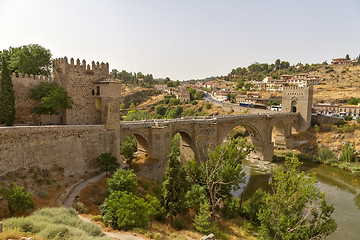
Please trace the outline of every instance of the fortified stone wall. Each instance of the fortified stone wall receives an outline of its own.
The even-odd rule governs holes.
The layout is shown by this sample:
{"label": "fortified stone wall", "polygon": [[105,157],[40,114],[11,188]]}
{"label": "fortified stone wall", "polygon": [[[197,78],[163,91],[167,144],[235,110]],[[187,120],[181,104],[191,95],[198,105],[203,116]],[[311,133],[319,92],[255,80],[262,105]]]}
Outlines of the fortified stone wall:
{"label": "fortified stone wall", "polygon": [[81,64],[78,58],[75,65],[73,57],[70,59],[70,63],[68,63],[68,59],[65,57],[54,60],[54,77],[61,87],[62,85],[74,102],[72,108],[65,111],[64,118],[66,124],[101,124],[101,111],[96,109],[95,104],[96,89],[93,81],[109,77],[109,67],[108,63],[96,63],[92,60],[92,66],[88,65],[84,59]]}
{"label": "fortified stone wall", "polygon": [[41,118],[36,114],[32,113],[32,110],[36,104],[35,100],[30,99],[30,90],[38,85],[41,81],[45,81],[50,82],[54,80],[50,77],[42,76],[35,75],[37,76],[29,75],[31,76],[25,75],[26,76],[20,75],[17,77],[15,73],[13,73],[12,78],[13,87],[15,96],[15,107],[16,109],[15,124],[38,125],[41,123],[44,124],[55,124],[60,123],[60,116],[42,116]]}
{"label": "fortified stone wall", "polygon": [[119,158],[118,146],[119,142],[118,137],[118,133],[114,131],[107,131],[104,125],[93,126],[32,126],[0,127],[0,176],[9,171],[13,171],[20,168],[27,168],[33,166],[40,166],[44,168],[49,168],[55,165],[63,167],[65,176],[73,175],[77,176],[97,167],[95,159],[102,153],[109,152]]}

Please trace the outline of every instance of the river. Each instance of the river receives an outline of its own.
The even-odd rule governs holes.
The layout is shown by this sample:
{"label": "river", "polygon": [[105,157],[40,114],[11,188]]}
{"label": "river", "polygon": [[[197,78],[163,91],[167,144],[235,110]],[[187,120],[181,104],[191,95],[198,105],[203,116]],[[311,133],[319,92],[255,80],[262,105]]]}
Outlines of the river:
{"label": "river", "polygon": [[[333,215],[338,227],[336,231],[326,238],[330,240],[347,240],[360,239],[360,177],[352,174],[344,170],[326,165],[309,162],[305,162],[301,167],[301,171],[316,173],[319,189],[327,194],[328,201],[333,202],[335,209]],[[268,191],[271,189],[268,183],[274,169],[279,164],[267,163],[251,160],[245,160],[243,164],[243,168],[246,174],[246,180],[241,189],[234,193],[235,196],[240,196],[241,192],[244,192],[244,200],[248,199],[258,188]]]}

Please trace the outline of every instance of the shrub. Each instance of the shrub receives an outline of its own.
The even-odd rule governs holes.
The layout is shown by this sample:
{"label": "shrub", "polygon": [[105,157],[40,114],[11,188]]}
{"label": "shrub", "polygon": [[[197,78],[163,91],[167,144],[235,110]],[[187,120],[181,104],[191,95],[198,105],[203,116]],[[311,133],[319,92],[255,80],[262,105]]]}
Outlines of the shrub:
{"label": "shrub", "polygon": [[260,223],[258,219],[257,215],[263,204],[264,198],[264,193],[260,187],[251,197],[248,203],[244,204],[244,208],[242,211],[246,218],[251,221],[257,224],[259,224]]}
{"label": "shrub", "polygon": [[207,102],[205,105],[205,107],[206,109],[210,109],[212,106],[212,104]]}
{"label": "shrub", "polygon": [[195,216],[194,222],[194,226],[197,231],[205,234],[209,234],[211,231],[211,227],[212,225],[210,219],[210,213],[209,209],[210,207],[208,202],[206,201],[200,204],[200,209],[199,213]]}
{"label": "shrub", "polygon": [[346,116],[344,117],[345,121],[351,121],[353,117],[351,116]]}
{"label": "shrub", "polygon": [[344,120],[340,119],[339,119],[335,121],[334,125],[338,126],[338,127],[346,124],[346,122]]}
{"label": "shrub", "polygon": [[12,215],[15,214],[22,213],[28,210],[29,209],[33,208],[34,205],[31,197],[29,193],[22,186],[18,186],[15,182],[12,182],[11,187],[11,189],[5,194],[5,198],[7,201],[9,210]]}
{"label": "shrub", "polygon": [[79,202],[81,201],[76,201],[75,204],[74,202],[72,207],[78,212],[78,213],[83,214],[88,212],[88,210],[84,204],[85,203]]}
{"label": "shrub", "polygon": [[355,159],[355,152],[356,150],[354,144],[346,143],[343,148],[340,156],[340,160],[346,162],[353,162]]}
{"label": "shrub", "polygon": [[102,219],[102,215],[95,215],[90,218],[94,221],[102,221],[103,217]]}
{"label": "shrub", "polygon": [[110,224],[113,227],[126,230],[131,229],[135,227],[144,227],[148,224],[149,220],[148,211],[149,211],[148,206],[144,199],[137,196],[130,192],[113,191],[110,195],[100,207],[100,210],[103,214],[103,220],[106,225]]}
{"label": "shrub", "polygon": [[359,117],[356,119],[357,123],[360,123],[360,117]]}
{"label": "shrub", "polygon": [[316,156],[317,161],[321,163],[332,162],[337,159],[335,154],[328,148],[324,147],[321,147],[317,152],[317,158]]}
{"label": "shrub", "polygon": [[198,103],[198,101],[196,100],[194,100],[190,103],[193,105],[199,104]]}
{"label": "shrub", "polygon": [[109,153],[104,153],[100,155],[96,160],[97,163],[100,168],[101,171],[106,172],[106,174],[109,173],[116,171],[116,169],[120,167],[120,165],[117,158]]}
{"label": "shrub", "polygon": [[179,231],[180,230],[184,229],[185,225],[185,220],[182,216],[178,216],[174,218],[172,224],[173,228]]}
{"label": "shrub", "polygon": [[126,191],[135,193],[137,185],[136,176],[133,172],[133,170],[130,170],[118,169],[111,178],[108,178],[106,184],[110,192],[121,191]]}
{"label": "shrub", "polygon": [[39,197],[43,199],[45,199],[49,198],[49,193],[47,191],[41,190],[38,194]]}
{"label": "shrub", "polygon": [[229,219],[234,218],[238,216],[239,216],[239,200],[234,198],[235,197],[229,197],[224,201],[224,205],[221,211],[222,216]]}
{"label": "shrub", "polygon": [[46,239],[52,239],[63,240],[72,239],[87,240],[85,239],[94,240],[104,240],[108,238],[102,238],[102,232],[99,226],[92,223],[86,223],[79,219],[76,212],[72,209],[64,208],[45,208],[35,212],[28,217],[11,218],[4,221],[4,228],[9,229],[19,229],[20,231],[32,233],[39,237]]}

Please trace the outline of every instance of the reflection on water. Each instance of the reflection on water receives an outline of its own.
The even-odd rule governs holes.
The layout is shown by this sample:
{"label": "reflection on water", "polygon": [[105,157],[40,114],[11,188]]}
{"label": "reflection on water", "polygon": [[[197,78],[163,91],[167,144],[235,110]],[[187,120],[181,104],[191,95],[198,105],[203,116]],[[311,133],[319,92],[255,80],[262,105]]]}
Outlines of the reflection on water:
{"label": "reflection on water", "polygon": [[[360,239],[360,177],[338,168],[325,165],[317,164],[310,162],[305,162],[301,167],[301,171],[312,172],[316,173],[317,178],[319,181],[318,185],[321,191],[326,192],[329,201],[334,203],[335,209],[333,216],[338,225],[338,229],[331,235],[327,239],[335,240]],[[246,174],[245,182],[238,191],[234,192],[233,195],[238,197],[243,193],[244,200],[247,200],[259,187],[266,191],[270,191],[269,181],[274,170],[279,164],[269,163],[253,160],[245,160],[243,163],[243,168]]]}

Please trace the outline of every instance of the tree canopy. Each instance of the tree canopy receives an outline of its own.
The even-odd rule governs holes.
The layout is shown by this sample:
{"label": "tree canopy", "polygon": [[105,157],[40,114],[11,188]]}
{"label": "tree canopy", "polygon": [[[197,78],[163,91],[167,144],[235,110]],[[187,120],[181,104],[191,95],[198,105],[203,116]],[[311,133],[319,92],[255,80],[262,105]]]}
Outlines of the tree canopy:
{"label": "tree canopy", "polygon": [[59,87],[56,83],[52,82],[42,82],[37,86],[30,90],[30,97],[39,103],[34,107],[33,112],[39,115],[44,114],[59,114],[59,109],[68,109],[72,108],[72,101],[63,87]]}
{"label": "tree canopy", "polygon": [[10,64],[12,71],[18,74],[23,74],[43,75],[47,76],[51,74],[52,64],[52,56],[51,51],[37,44],[31,44],[18,47],[12,48],[11,46],[9,50],[10,54]]}
{"label": "tree canopy", "polygon": [[320,192],[316,184],[316,178],[314,174],[309,174],[299,171],[298,168],[301,164],[296,157],[286,157],[285,167],[280,167],[275,170],[274,175],[270,184],[273,192],[264,194],[264,203],[257,215],[260,222],[260,236],[264,239],[319,239],[325,237],[336,230],[336,224],[331,216],[334,210],[333,205],[327,203],[325,193]]}

